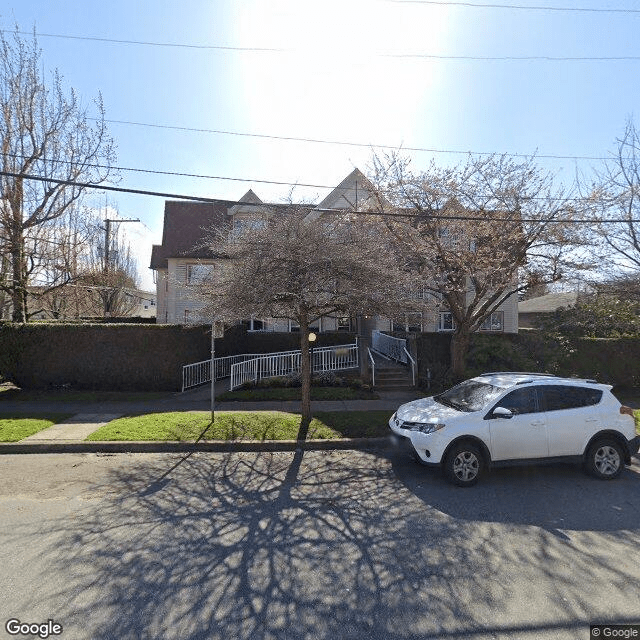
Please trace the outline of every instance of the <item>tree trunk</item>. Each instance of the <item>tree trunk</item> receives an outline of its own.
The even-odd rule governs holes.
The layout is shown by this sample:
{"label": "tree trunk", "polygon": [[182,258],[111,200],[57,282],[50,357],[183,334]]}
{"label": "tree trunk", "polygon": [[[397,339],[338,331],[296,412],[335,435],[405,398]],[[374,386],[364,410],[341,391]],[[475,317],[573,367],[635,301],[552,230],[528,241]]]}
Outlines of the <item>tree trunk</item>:
{"label": "tree trunk", "polygon": [[450,347],[450,365],[451,371],[457,382],[465,378],[466,362],[470,341],[470,334],[468,328],[459,326],[457,330],[452,335]]}
{"label": "tree trunk", "polygon": [[21,236],[18,238],[14,237],[12,241],[12,249],[11,253],[12,259],[12,281],[11,297],[13,309],[12,314],[12,321],[22,323],[26,322],[26,304],[27,284],[25,274],[23,243]]}
{"label": "tree trunk", "polygon": [[301,384],[302,424],[308,424],[311,419],[311,405],[310,398],[311,376],[311,368],[309,342],[309,325],[307,317],[302,317],[300,323],[301,368]]}

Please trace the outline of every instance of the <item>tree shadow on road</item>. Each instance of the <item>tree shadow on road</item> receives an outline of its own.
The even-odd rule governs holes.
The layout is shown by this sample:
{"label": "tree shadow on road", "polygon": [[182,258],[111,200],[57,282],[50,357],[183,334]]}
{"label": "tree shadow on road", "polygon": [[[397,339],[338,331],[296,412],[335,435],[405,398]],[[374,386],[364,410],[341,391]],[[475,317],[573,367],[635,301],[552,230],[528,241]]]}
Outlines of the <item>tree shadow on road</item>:
{"label": "tree shadow on road", "polygon": [[[63,585],[43,603],[36,593],[32,602],[56,612],[70,637],[134,639],[345,638],[441,638],[494,637],[499,633],[514,633],[517,638],[545,631],[584,629],[584,610],[533,613],[525,624],[495,618],[512,596],[514,586],[506,562],[512,562],[523,571],[538,569],[548,540],[532,535],[530,549],[505,549],[493,522],[474,522],[447,514],[444,503],[460,501],[452,510],[472,509],[472,494],[435,484],[432,477],[401,471],[398,460],[384,453],[359,453],[351,451],[305,452],[302,446],[292,453],[245,453],[147,457],[138,466],[122,465],[110,469],[107,481],[87,489],[98,498],[67,520],[47,521],[42,530],[15,531],[25,545],[31,537],[53,533],[56,542],[44,551],[49,565],[59,572]],[[565,579],[562,588],[571,596],[579,591],[580,572],[575,583]],[[565,575],[551,562],[550,577]],[[533,580],[529,586],[531,597],[539,593]]]}
{"label": "tree shadow on road", "polygon": [[[49,600],[68,630],[85,629],[92,638],[235,638],[404,638],[416,633],[438,632],[447,623],[452,629],[464,621],[475,626],[478,622],[456,595],[463,577],[467,588],[477,588],[476,600],[491,609],[503,594],[499,586],[481,592],[481,584],[490,577],[481,557],[464,542],[470,535],[450,520],[426,517],[417,501],[396,500],[400,487],[383,456],[345,452],[304,452],[300,446],[294,453],[195,454],[186,459],[173,457],[174,469],[159,488],[158,481],[172,461],[159,457],[136,468],[114,469],[105,485],[90,490],[105,497],[70,521],[47,522],[46,528],[59,541],[45,553],[64,578],[64,587]],[[43,531],[20,531],[21,537],[44,535]]]}

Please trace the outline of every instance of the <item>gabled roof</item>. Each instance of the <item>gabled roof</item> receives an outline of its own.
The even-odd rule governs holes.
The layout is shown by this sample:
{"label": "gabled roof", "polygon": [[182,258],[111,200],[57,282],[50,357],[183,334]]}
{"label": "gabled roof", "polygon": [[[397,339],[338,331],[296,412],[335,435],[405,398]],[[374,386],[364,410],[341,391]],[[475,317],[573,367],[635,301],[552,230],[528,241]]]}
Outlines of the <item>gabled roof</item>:
{"label": "gabled roof", "polygon": [[371,183],[358,168],[355,168],[344,180],[317,205],[317,208],[340,209],[361,207],[364,202],[370,197],[373,189]]}
{"label": "gabled roof", "polygon": [[241,199],[228,210],[229,215],[235,215],[241,213],[246,213],[250,214],[254,213],[257,209],[256,205],[264,204],[262,200],[250,189],[248,190]]}
{"label": "gabled roof", "polygon": [[180,201],[165,201],[165,207],[162,245],[153,245],[150,269],[167,269],[167,258],[174,257],[209,258],[213,257],[210,251],[205,247],[201,247],[207,229],[224,223],[228,219],[227,210],[235,203],[225,200],[220,200],[213,203],[186,202]]}
{"label": "gabled roof", "polygon": [[520,302],[519,301],[518,308],[519,313],[527,313],[552,312],[560,308],[572,307],[576,304],[578,296],[578,292],[558,292],[548,294]]}
{"label": "gabled roof", "polygon": [[[167,269],[168,259],[186,257],[196,259],[214,258],[213,254],[202,244],[206,238],[206,230],[231,221],[232,216],[239,213],[251,213],[262,210],[258,205],[265,204],[250,188],[239,201],[216,200],[212,203],[176,201],[165,201],[163,236],[162,245],[153,245],[150,269]],[[316,207],[320,208],[345,209],[354,206],[361,206],[370,195],[371,184],[357,167]],[[321,211],[310,215],[321,216]]]}

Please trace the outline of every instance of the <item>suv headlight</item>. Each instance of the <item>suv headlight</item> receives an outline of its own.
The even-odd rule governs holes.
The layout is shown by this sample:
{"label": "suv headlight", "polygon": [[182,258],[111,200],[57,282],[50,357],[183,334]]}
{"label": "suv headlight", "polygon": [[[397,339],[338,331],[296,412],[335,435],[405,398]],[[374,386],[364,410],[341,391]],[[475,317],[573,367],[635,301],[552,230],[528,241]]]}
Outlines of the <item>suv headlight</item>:
{"label": "suv headlight", "polygon": [[445,423],[417,423],[413,429],[420,432],[425,434],[429,434],[442,429],[445,427]]}

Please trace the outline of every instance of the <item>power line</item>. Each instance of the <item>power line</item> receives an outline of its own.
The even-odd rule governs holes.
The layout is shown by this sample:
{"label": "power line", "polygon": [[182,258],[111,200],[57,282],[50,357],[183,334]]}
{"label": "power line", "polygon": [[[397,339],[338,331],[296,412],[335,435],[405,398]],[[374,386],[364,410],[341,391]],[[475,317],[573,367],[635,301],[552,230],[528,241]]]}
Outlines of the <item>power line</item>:
{"label": "power line", "polygon": [[[506,155],[512,157],[530,158],[534,156],[543,159],[576,160],[611,160],[607,157],[549,154],[529,154],[470,151],[407,146],[334,140],[315,138],[284,136],[269,134],[252,133],[224,130],[149,123],[123,120],[105,119],[105,122],[110,123],[171,130],[255,138],[309,143],[318,144],[356,147],[360,148],[397,150],[443,154],[470,155]],[[96,118],[87,118],[93,120],[99,120]]]}
{"label": "power line", "polygon": [[[485,56],[403,53],[398,54],[380,53],[373,53],[373,57],[396,59],[412,59],[477,61],[481,62],[494,61],[525,61],[570,62],[583,61],[587,62],[602,61],[610,62],[617,61],[640,61],[640,56],[557,56],[539,55],[517,56]],[[43,37],[89,41],[94,41],[118,44],[182,48],[207,50],[256,52],[265,53],[302,53],[302,50],[291,48],[248,47],[240,47],[216,45],[198,45],[182,43],[173,43],[116,39],[93,36],[78,36],[62,34],[36,33],[36,37]],[[32,33],[21,31],[12,31],[22,35],[33,35]],[[1,33],[9,33],[9,31],[0,29]]]}
{"label": "power line", "polygon": [[[215,45],[204,45],[181,43],[174,43],[151,41],[128,40],[108,38],[95,36],[77,36],[64,34],[36,33],[37,37],[92,41],[120,44],[163,47],[195,49],[204,50],[239,51],[262,52],[282,52],[293,51],[292,49],[259,47],[246,47]],[[17,33],[21,35],[26,35],[33,36],[34,32],[7,30],[0,29],[1,33]]]}
{"label": "power line", "polygon": [[[316,188],[331,189],[335,188],[335,185],[324,185],[296,182],[290,182],[260,179],[217,176],[173,171],[157,170],[129,167],[100,164],[86,164],[86,168],[111,169],[115,171],[121,171],[159,175],[163,175],[194,178],[256,183],[284,186],[292,186]],[[29,156],[5,153],[5,155],[12,158],[25,159]],[[58,160],[58,164],[72,165],[70,161]],[[46,158],[41,159],[46,162]]]}
{"label": "power line", "polygon": [[[73,181],[48,178],[26,174],[21,174],[4,171],[0,171],[0,175],[31,180],[74,186],[90,189],[105,190],[130,194],[153,196],[169,199],[175,199],[214,204],[222,202],[232,205],[252,206],[259,208],[286,208],[290,205],[282,204],[255,203],[209,198],[190,195],[156,192]],[[436,215],[432,219],[452,221],[531,223],[549,222],[579,224],[593,224],[595,220],[585,219],[567,219],[545,220],[524,218],[450,215]],[[342,209],[323,208],[310,206],[309,209],[315,212],[342,215],[348,213],[376,217],[415,219],[424,218],[425,214],[369,211],[353,211]],[[621,224],[640,223],[640,219],[606,219],[599,222]],[[580,198],[549,198],[561,202],[576,201]]]}
{"label": "power line", "polygon": [[485,3],[476,3],[450,0],[387,0],[390,2],[401,4],[419,4],[445,6],[458,6],[468,8],[485,8],[515,10],[540,11],[562,12],[583,13],[603,13],[626,14],[640,14],[640,9],[613,8],[564,7],[554,6],[530,5],[495,4]]}
{"label": "power line", "polygon": [[573,61],[587,62],[616,61],[636,61],[640,60],[640,56],[555,56],[539,55],[517,56],[487,56],[453,55],[420,54],[385,54],[381,57],[404,59],[454,60],[479,61]]}

